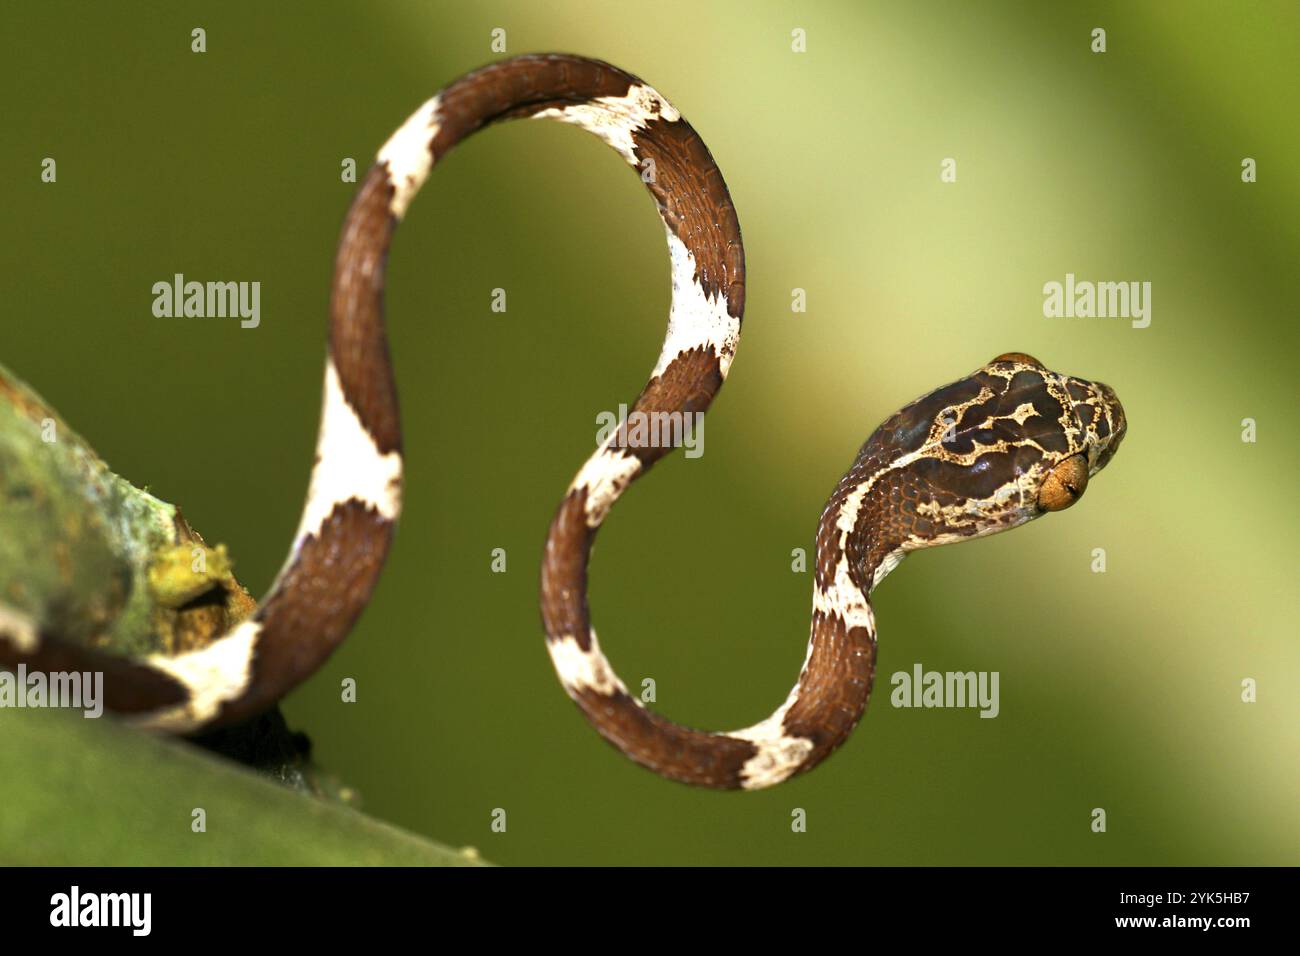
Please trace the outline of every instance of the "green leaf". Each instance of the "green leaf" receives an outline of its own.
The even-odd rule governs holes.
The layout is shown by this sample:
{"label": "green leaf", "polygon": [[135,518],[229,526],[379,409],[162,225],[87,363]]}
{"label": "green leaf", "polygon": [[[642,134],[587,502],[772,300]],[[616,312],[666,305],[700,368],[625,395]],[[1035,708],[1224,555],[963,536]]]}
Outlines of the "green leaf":
{"label": "green leaf", "polygon": [[[344,807],[291,791],[237,765],[209,755],[187,743],[140,732],[107,718],[86,720],[78,712],[0,709],[0,862],[13,865],[473,865],[478,855],[443,847]],[[191,831],[194,809],[206,811],[206,832]]]}

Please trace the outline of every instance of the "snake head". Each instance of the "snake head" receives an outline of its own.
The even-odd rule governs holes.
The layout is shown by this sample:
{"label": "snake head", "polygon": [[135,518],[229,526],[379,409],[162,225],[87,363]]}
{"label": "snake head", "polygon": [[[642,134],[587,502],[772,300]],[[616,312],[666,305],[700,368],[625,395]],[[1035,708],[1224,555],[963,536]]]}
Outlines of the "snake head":
{"label": "snake head", "polygon": [[1000,355],[965,378],[934,391],[903,408],[879,427],[861,450],[852,475],[867,488],[848,546],[862,582],[878,580],[906,552],[1009,530],[1046,513],[1071,507],[1082,496],[1090,479],[1110,461],[1125,433],[1126,418],[1114,391],[1105,385],[1054,372],[1024,352]]}
{"label": "snake head", "polygon": [[1080,500],[1090,479],[1110,462],[1126,431],[1126,417],[1117,396],[1110,386],[1051,371],[1037,359],[1024,353],[1003,353],[975,374],[1006,381],[1001,400],[1004,406],[1014,402],[1017,409],[1033,408],[1033,413],[1021,423],[1025,440],[1039,447],[1041,460],[1018,475],[1037,488],[1031,498],[1040,512],[1064,510]]}

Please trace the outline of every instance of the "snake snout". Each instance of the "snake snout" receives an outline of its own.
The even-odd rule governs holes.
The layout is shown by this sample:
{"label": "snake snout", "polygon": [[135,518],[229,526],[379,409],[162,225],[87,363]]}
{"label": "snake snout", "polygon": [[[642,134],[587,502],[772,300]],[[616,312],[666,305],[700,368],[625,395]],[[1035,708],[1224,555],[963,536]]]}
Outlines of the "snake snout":
{"label": "snake snout", "polygon": [[1123,407],[1113,389],[1104,383],[1100,383],[1099,387],[1102,393],[1104,401],[1112,416],[1116,443],[1122,438],[1126,430],[1126,419]]}
{"label": "snake snout", "polygon": [[1095,452],[1091,471],[1095,473],[1103,468],[1113,456],[1126,433],[1127,423],[1125,412],[1114,389],[1103,383],[1094,383],[1103,414],[1098,418],[1095,431]]}

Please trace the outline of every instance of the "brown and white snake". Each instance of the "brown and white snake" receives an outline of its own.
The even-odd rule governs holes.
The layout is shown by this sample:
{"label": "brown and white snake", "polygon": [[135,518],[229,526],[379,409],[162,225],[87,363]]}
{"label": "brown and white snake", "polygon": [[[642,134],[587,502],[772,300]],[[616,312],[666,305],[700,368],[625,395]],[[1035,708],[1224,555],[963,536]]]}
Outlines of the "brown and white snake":
{"label": "brown and white snake", "polygon": [[[263,711],[321,666],[366,606],[385,559],[401,504],[402,448],[396,394],[383,318],[385,265],[392,234],[432,167],[459,141],[490,123],[511,118],[550,118],[577,125],[599,136],[641,173],[665,225],[672,266],[672,303],[663,350],[629,417],[703,413],[723,383],[735,356],[745,302],[745,265],[739,223],[721,173],[698,134],[662,96],[638,79],[608,64],[567,54],[509,58],[460,78],[419,108],[380,150],[346,216],[336,258],[319,452],[301,522],[286,565],[254,615],[200,651],[133,659],[88,649],[9,617],[0,620],[0,664],[44,671],[103,670],[107,706],[143,725],[183,733],[230,723]],[[1050,371],[1028,355],[1011,352],[906,406],[874,431],[830,497],[817,529],[811,635],[797,684],[771,717],[739,731],[711,734],[681,726],[646,709],[618,679],[599,647],[587,606],[587,566],[595,534],[621,493],[672,447],[640,442],[624,422],[581,467],[552,522],[541,566],[541,610],[551,659],[565,689],[599,733],[630,758],[670,779],[712,788],[764,788],[815,766],[845,740],[864,712],[873,685],[876,632],[868,594],[910,551],[1003,531],[1074,503],[1115,451],[1126,430],[1123,410],[1110,387]]]}

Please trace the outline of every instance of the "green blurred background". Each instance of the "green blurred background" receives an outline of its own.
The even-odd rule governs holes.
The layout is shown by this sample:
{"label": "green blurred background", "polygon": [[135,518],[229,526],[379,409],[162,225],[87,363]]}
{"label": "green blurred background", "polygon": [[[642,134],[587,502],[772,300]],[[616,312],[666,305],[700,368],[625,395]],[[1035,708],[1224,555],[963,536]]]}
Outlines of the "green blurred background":
{"label": "green blurred background", "polygon": [[[5,77],[0,359],[34,386],[126,477],[181,505],[196,529],[231,548],[242,579],[259,594],[277,572],[298,519],[315,443],[330,272],[338,227],[354,188],[338,176],[345,156],[362,167],[409,112],[454,76],[494,59],[489,31],[505,27],[509,53],[564,50],[605,58],[648,79],[699,128],[729,180],[748,246],[747,329],[729,383],[707,419],[703,459],[667,459],[618,506],[601,536],[592,571],[594,617],[609,656],[628,684],[655,678],[662,712],[719,731],[762,719],[784,698],[804,653],[812,582],[789,568],[792,548],[809,548],[821,505],[865,437],[894,408],[1010,349],[1116,387],[1131,421],[1125,447],[1078,507],[1009,535],[912,557],[876,594],[881,651],[875,700],[850,743],[815,773],[761,794],[699,792],[660,780],[603,745],[558,687],[544,650],[535,596],[540,550],[552,511],[594,441],[596,413],[633,399],[657,355],[670,293],[662,229],[637,179],[598,141],[562,124],[512,124],[468,141],[438,167],[394,242],[387,299],[408,447],[407,506],[378,595],[347,643],[285,706],[325,764],[360,789],[371,814],[506,864],[1104,864],[1300,863],[1297,803],[1296,392],[1300,15],[1295,4],[1028,4],[694,3],[391,3],[9,5],[0,46]],[[262,327],[243,331],[234,320],[154,319],[150,286],[178,271],[193,279],[261,281]],[[1001,672],[1001,715],[891,708],[889,675],[913,667]],[[1141,331],[1121,319],[1044,319],[1042,283],[1079,278],[1152,281],[1153,323]],[[342,678],[359,680],[359,703],[339,703]],[[38,181],[43,157],[58,160],[57,185]],[[1108,29],[1108,53],[1089,52],[1094,26]],[[940,183],[939,162],[957,158],[958,183]],[[1244,156],[1258,160],[1258,184],[1239,181]],[[508,573],[490,573],[491,549],[507,549]],[[1091,808],[1106,808],[1108,833],[1090,832]],[[206,28],[208,53],[189,52],[193,27]],[[494,287],[507,289],[508,313],[488,310]],[[793,287],[807,289],[807,314],[790,312]],[[494,807],[508,811],[507,833],[489,832]],[[1244,417],[1258,420],[1258,443],[1240,441]],[[1258,703],[1239,701],[1246,677],[1258,681]],[[793,28],[807,30],[807,53],[790,51]],[[1089,570],[1096,547],[1107,549],[1107,573]],[[791,832],[792,809],[807,811],[807,833]]]}

